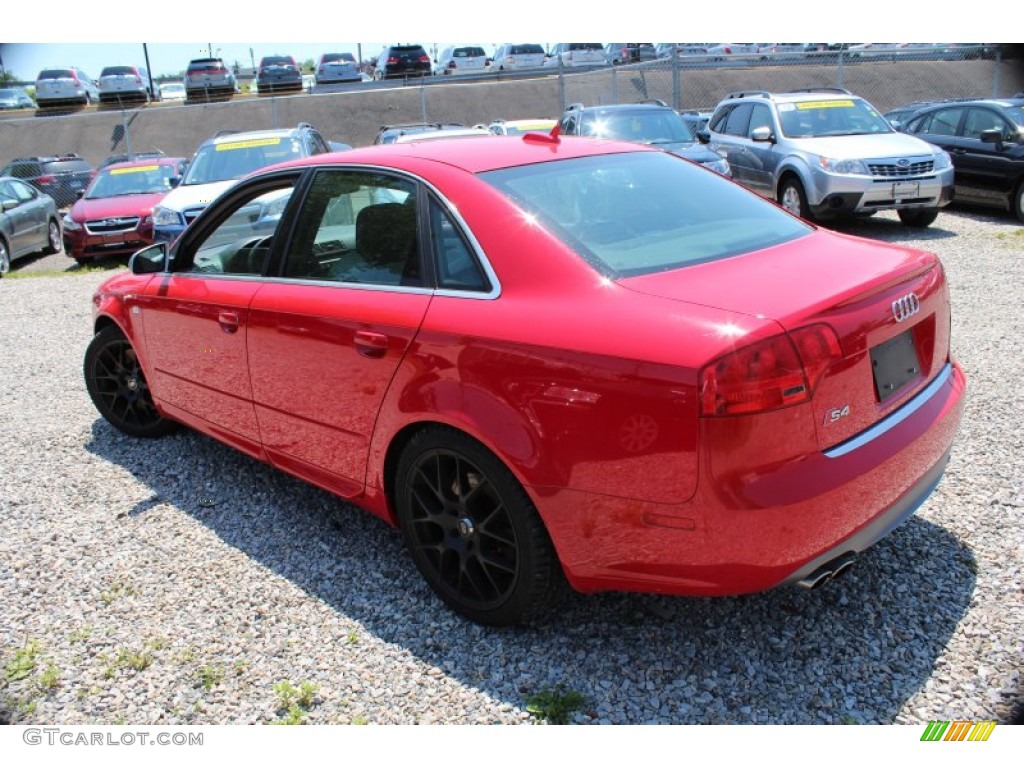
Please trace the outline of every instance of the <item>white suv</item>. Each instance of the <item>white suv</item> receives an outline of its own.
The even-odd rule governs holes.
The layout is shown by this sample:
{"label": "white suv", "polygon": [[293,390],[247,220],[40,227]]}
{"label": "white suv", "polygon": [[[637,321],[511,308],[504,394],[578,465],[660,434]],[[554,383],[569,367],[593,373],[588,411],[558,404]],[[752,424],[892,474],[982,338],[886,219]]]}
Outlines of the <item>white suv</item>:
{"label": "white suv", "polygon": [[604,46],[600,43],[558,43],[549,54],[549,59],[544,62],[544,66],[559,66],[559,62],[564,67],[590,67],[606,65]]}
{"label": "white suv", "polygon": [[734,180],[779,203],[787,210],[806,219],[826,218],[844,214],[868,215],[880,210],[896,210],[904,225],[926,228],[953,198],[953,166],[948,153],[915,137],[899,133],[866,101],[842,89],[821,89],[775,94],[763,91],[730,93],[716,108],[708,125],[711,146],[727,156]]}

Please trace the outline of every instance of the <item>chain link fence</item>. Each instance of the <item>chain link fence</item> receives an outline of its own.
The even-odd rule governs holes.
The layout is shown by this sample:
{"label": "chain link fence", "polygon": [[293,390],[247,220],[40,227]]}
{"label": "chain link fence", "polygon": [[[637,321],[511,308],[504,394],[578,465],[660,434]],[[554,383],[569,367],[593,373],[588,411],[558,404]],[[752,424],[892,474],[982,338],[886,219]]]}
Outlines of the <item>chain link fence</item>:
{"label": "chain link fence", "polygon": [[[790,53],[766,51],[755,54],[728,54],[713,62],[706,56],[685,56],[586,71],[563,68],[495,76],[425,79],[403,88],[401,83],[369,84],[322,95],[236,97],[230,101],[191,105],[154,104],[137,108],[118,104],[60,112],[5,114],[0,121],[0,172],[11,173],[15,159],[75,155],[96,168],[108,158],[160,152],[168,156],[190,157],[200,143],[220,130],[248,131],[312,123],[327,140],[356,146],[371,145],[381,125],[414,122],[487,123],[496,118],[560,117],[568,104],[595,105],[658,99],[677,109],[709,111],[728,93],[746,90],[782,91],[813,87],[842,87],[866,99],[882,112],[910,102],[942,99],[1003,97],[1024,91],[1023,61],[983,47],[958,46],[935,50],[851,50]],[[14,175],[42,177],[37,186],[50,184],[62,205],[74,200],[82,180],[40,168],[28,169],[24,162]]]}

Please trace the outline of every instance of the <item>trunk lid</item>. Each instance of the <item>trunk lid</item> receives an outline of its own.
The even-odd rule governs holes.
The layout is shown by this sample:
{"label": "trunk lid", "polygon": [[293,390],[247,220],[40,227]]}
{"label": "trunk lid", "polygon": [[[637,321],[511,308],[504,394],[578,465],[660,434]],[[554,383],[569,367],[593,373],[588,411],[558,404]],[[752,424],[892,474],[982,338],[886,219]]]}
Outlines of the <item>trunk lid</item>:
{"label": "trunk lid", "polygon": [[621,279],[621,286],[643,293],[772,319],[787,331],[822,322],[833,328],[839,339],[843,357],[829,365],[812,396],[819,446],[824,450],[863,431],[899,407],[931,381],[948,361],[950,313],[947,287],[941,264],[933,254],[819,230],[805,238],[762,251],[657,274]]}

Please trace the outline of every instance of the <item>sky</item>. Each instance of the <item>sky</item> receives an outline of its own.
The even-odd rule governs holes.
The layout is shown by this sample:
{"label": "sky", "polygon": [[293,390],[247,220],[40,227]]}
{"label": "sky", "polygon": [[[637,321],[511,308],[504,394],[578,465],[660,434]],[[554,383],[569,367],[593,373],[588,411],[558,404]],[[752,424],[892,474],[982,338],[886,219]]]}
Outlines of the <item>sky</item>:
{"label": "sky", "polygon": [[[686,6],[677,0],[652,0],[636,5],[617,3],[601,6],[614,10],[613,14],[599,13],[597,3],[539,3],[526,0],[492,3],[481,0],[446,0],[442,3],[410,2],[366,3],[362,9],[314,0],[301,3],[289,18],[278,4],[263,19],[255,5],[242,14],[237,3],[186,4],[172,15],[147,2],[135,5],[126,17],[124,3],[93,0],[85,16],[79,3],[57,0],[48,3],[47,18],[62,20],[54,29],[45,28],[31,4],[9,0],[3,12],[5,42],[0,43],[0,59],[5,69],[24,81],[33,81],[42,68],[76,65],[96,79],[103,67],[118,64],[145,66],[143,41],[147,47],[152,75],[180,73],[191,59],[212,55],[246,67],[270,54],[292,55],[300,62],[329,51],[348,50],[357,55],[360,42],[364,59],[377,55],[385,41],[419,42],[431,53],[436,40],[483,46],[489,53],[502,41],[540,42],[565,39],[603,41],[634,39],[661,42],[670,34],[683,41],[717,40],[727,33],[732,39],[796,41],[826,39],[843,42],[860,42],[878,36],[916,42],[983,40],[991,42],[991,24],[982,22],[979,14],[960,15],[954,26],[934,11],[923,15],[910,7],[897,11],[890,0],[858,0],[856,17],[845,13],[841,23],[815,0],[787,0],[784,13],[767,13],[765,4],[751,0],[731,0],[728,14],[718,13],[706,4]],[[120,26],[110,24],[111,17],[127,22]],[[450,43],[437,41],[438,51]]]}

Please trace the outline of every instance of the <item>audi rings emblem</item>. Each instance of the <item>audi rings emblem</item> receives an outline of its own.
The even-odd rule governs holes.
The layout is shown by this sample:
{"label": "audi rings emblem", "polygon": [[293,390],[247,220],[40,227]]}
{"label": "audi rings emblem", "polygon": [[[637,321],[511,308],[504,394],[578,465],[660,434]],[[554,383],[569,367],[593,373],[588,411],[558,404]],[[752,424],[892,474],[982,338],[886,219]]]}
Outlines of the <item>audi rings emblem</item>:
{"label": "audi rings emblem", "polygon": [[916,314],[920,311],[920,301],[916,294],[911,293],[898,299],[892,303],[892,310],[895,321],[899,323]]}

